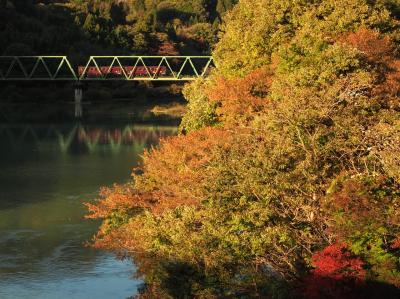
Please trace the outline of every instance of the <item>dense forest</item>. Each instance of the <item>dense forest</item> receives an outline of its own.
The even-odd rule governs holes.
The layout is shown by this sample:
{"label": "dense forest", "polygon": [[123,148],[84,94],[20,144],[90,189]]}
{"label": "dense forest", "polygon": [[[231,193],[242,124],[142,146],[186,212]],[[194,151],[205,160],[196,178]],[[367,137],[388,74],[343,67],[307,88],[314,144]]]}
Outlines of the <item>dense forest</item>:
{"label": "dense forest", "polygon": [[[86,63],[89,56],[94,55],[209,55],[218,39],[218,33],[223,15],[232,8],[236,0],[132,0],[128,1],[108,0],[104,1],[94,0],[83,1],[79,0],[62,1],[2,0],[0,6],[0,55],[6,56],[41,55],[66,55],[74,67]],[[0,82],[0,98],[3,105],[10,103],[25,103],[30,104],[59,101],[64,102],[73,100],[72,83],[20,82]],[[84,102],[104,101],[114,99],[131,99],[135,98],[135,102],[149,102],[149,94],[155,94],[154,101],[160,100],[164,97],[170,97],[172,101],[182,98],[174,93],[161,91],[157,96],[155,88],[147,93],[152,84],[141,84],[137,87],[134,82],[105,82],[100,84],[91,83],[85,86]],[[0,60],[0,71],[5,73],[10,64],[7,60]],[[47,114],[51,117],[62,112],[60,104]],[[35,114],[27,112],[33,107],[21,107],[21,116]],[[11,110],[10,115],[16,115],[14,108],[6,107]],[[43,110],[41,106],[34,109]]]}
{"label": "dense forest", "polygon": [[[142,167],[134,170],[132,182],[103,189],[97,202],[89,205],[89,218],[102,219],[103,223],[93,245],[134,259],[145,282],[138,298],[343,298],[400,298],[400,57],[399,52],[400,30],[400,3],[395,0],[317,0],[313,1],[239,0],[238,4],[222,17],[222,34],[213,52],[217,67],[212,75],[186,86],[184,92],[189,109],[182,122],[181,135],[163,140],[160,146],[144,153]],[[218,15],[200,13],[193,17],[199,21],[220,20]],[[190,16],[185,26],[190,26]]]}
{"label": "dense forest", "polygon": [[216,41],[217,32],[222,17],[233,5],[236,0],[172,0],[168,1],[154,0],[135,0],[125,1],[109,0],[103,1],[97,0],[43,1],[21,0],[1,1],[0,18],[0,53],[10,55],[67,55],[75,57],[91,55],[114,54],[174,54],[178,53],[189,54],[209,53]]}

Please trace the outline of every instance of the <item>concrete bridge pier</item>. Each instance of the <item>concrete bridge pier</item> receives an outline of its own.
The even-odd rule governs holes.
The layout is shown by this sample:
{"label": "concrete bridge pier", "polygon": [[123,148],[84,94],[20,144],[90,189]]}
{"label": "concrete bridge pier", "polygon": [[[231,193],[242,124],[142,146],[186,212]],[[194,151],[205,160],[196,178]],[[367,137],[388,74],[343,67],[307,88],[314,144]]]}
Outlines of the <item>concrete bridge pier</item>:
{"label": "concrete bridge pier", "polygon": [[75,118],[81,118],[83,115],[82,103],[83,95],[83,87],[82,83],[79,82],[75,84]]}

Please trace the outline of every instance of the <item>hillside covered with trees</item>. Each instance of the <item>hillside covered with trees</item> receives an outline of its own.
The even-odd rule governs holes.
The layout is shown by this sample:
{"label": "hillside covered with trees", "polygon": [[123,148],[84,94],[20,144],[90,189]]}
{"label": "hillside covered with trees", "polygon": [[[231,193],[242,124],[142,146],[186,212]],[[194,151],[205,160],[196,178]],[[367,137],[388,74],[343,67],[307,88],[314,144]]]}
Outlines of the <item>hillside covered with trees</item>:
{"label": "hillside covered with trees", "polygon": [[[318,0],[314,1],[240,0],[238,4],[223,17],[222,35],[213,52],[217,67],[211,76],[186,86],[185,96],[189,102],[189,110],[182,122],[182,133],[178,136],[162,140],[160,146],[144,153],[142,167],[134,170],[132,182],[103,189],[97,202],[89,205],[89,218],[102,219],[103,223],[93,245],[133,258],[145,283],[137,298],[400,298],[400,59],[399,52],[400,30],[400,4],[393,0]],[[205,14],[196,16],[199,22],[213,16]]]}
{"label": "hillside covered with trees", "polygon": [[1,1],[0,20],[0,37],[2,41],[0,51],[1,55],[26,55],[51,54],[75,56],[123,54],[164,54],[189,53],[194,54],[209,53],[217,38],[217,32],[222,16],[232,7],[236,0],[171,0],[167,1],[155,0],[135,0],[125,1],[109,0],[103,1],[97,0],[43,1],[23,0]]}
{"label": "hillside covered with trees", "polygon": [[[222,16],[233,7],[237,0],[132,0],[128,1],[110,0],[70,0],[66,1],[24,0],[5,0],[0,2],[0,56],[62,55],[66,55],[74,67],[86,64],[89,56],[94,55],[209,55],[217,40]],[[9,115],[19,115],[23,117],[34,114],[31,106],[47,102],[53,103],[71,101],[73,97],[73,91],[70,83],[23,82],[0,82],[0,98],[3,105],[12,104],[5,108]],[[103,82],[99,84],[92,83],[85,86],[84,101],[101,102],[113,99],[135,99],[135,103],[143,102],[148,103],[152,93],[153,84],[141,84],[135,87],[135,82]],[[154,101],[172,101],[181,100],[181,96],[165,88],[169,82],[157,84],[161,91],[157,95],[154,91]],[[46,115],[64,114],[61,105],[55,105],[54,109],[49,107],[35,107],[39,111],[48,111]],[[0,60],[0,72],[5,73],[10,65],[9,60]],[[28,104],[17,109],[13,105],[23,103]]]}

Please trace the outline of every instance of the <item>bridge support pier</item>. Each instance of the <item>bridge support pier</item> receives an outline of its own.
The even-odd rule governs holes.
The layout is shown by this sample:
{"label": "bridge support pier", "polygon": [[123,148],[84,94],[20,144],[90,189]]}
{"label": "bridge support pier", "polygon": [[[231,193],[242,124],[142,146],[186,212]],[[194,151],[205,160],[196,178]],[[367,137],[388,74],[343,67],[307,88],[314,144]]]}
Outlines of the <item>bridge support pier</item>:
{"label": "bridge support pier", "polygon": [[83,115],[82,103],[83,95],[83,87],[81,83],[79,81],[75,86],[75,118],[81,118]]}

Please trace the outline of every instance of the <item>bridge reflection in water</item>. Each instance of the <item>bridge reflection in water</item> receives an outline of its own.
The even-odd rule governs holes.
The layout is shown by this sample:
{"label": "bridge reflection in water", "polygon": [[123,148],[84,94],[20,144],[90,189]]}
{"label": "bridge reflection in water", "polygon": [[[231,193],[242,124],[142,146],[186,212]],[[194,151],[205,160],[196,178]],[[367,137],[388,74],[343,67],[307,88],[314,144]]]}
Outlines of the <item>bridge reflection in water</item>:
{"label": "bridge reflection in water", "polygon": [[82,203],[96,199],[100,186],[108,186],[115,182],[122,183],[130,180],[130,174],[140,161],[139,157],[145,149],[157,144],[160,137],[165,137],[176,133],[176,127],[161,126],[154,122],[150,125],[133,125],[127,121],[114,122],[110,120],[99,123],[28,125],[0,124],[0,295],[0,299],[29,298],[55,298],[126,298],[134,294],[140,281],[130,279],[135,268],[132,264],[127,262],[121,263],[108,254],[83,246],[97,231],[99,222],[81,221],[87,211]]}
{"label": "bridge reflection in water", "polygon": [[131,146],[135,148],[144,148],[156,143],[162,138],[173,135],[177,133],[177,127],[170,126],[126,125],[122,127],[114,128],[90,125],[76,124],[72,126],[46,125],[37,126],[29,125],[20,125],[16,126],[4,125],[0,125],[0,136],[3,146],[6,144],[16,150],[20,147],[29,143],[33,144],[36,151],[46,151],[47,146],[54,146],[54,139],[56,139],[60,154],[63,153],[73,152],[74,148],[79,147],[79,151],[86,150],[91,153],[101,150],[109,150],[117,155],[121,151],[122,147]]}

